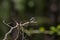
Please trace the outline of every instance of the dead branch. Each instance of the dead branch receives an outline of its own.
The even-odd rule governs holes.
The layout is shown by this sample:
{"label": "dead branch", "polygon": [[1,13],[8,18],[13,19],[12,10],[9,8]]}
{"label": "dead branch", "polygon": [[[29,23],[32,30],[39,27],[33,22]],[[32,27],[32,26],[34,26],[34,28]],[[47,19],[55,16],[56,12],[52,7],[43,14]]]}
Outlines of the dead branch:
{"label": "dead branch", "polygon": [[2,39],[5,40],[6,40],[8,35],[12,32],[13,29],[17,28],[19,24],[17,23],[16,22],[16,26],[12,27],[11,28],[5,35],[6,36]]}
{"label": "dead branch", "polygon": [[[4,23],[6,22],[4,20],[3,23],[11,28],[5,35],[5,38],[4,36],[3,40],[6,40],[8,35],[12,32],[12,30],[16,28],[20,25],[21,30],[24,31],[23,26],[28,25],[30,23],[38,23],[34,21],[32,19],[31,21],[21,24],[21,21],[19,25],[16,21],[16,26],[12,27],[8,24]],[[23,37],[22,35],[22,40],[23,40],[24,34],[25,33],[22,33]],[[17,37],[14,39],[17,40],[18,36],[17,34]]]}
{"label": "dead branch", "polygon": [[9,23],[5,23],[5,20],[3,20],[3,23],[9,27],[11,28],[12,26],[9,25]]}

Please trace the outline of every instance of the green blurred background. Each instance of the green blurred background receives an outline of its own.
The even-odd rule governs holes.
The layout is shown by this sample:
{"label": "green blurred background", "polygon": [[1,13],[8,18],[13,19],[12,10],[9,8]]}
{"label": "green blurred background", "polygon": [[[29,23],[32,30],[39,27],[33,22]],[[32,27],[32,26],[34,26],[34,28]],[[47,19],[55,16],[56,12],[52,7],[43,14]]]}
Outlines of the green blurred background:
{"label": "green blurred background", "polygon": [[[34,26],[34,25],[33,26],[30,26],[30,25],[27,27],[27,29],[30,29],[31,28],[31,29],[37,29],[38,31],[39,27],[43,26],[44,28],[46,28],[46,30],[49,30],[50,26],[54,26],[57,27],[57,25],[60,25],[60,0],[0,0],[0,40],[2,40],[6,32],[8,32],[8,31],[10,28],[3,23],[3,20],[5,20],[6,21],[6,23],[10,23],[10,22],[13,22],[14,23],[16,20],[17,22],[23,21],[23,22],[29,21],[30,18],[32,17],[35,17],[36,18],[36,20],[38,22],[37,25]],[[55,40],[56,37],[58,38],[56,40],[59,40],[60,37],[59,37],[59,35],[56,35],[55,34],[51,36],[54,36],[54,38],[50,38],[51,35],[49,35],[47,34],[46,36],[45,34],[42,34],[42,35],[41,34],[34,34],[31,37],[28,38],[33,38],[29,40],[49,40],[49,37],[51,40]],[[12,25],[14,25],[13,23]],[[47,35],[49,36],[47,37]],[[14,22],[13,21],[14,21]],[[60,31],[59,32],[60,32]],[[44,38],[44,39],[43,39]]]}

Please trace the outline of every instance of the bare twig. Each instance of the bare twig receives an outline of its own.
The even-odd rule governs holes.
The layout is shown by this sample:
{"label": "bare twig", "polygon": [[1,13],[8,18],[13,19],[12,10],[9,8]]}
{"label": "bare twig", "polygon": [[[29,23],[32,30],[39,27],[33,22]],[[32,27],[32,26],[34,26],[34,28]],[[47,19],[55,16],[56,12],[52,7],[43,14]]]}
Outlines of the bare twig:
{"label": "bare twig", "polygon": [[24,26],[29,24],[30,23],[36,23],[38,22],[31,21],[30,22],[26,22],[22,24],[20,24],[20,26]]}
{"label": "bare twig", "polygon": [[15,38],[13,39],[16,40],[17,40],[19,36],[19,26],[17,29],[18,31]]}
{"label": "bare twig", "polygon": [[19,36],[19,31],[20,33],[19,28],[18,26],[18,32],[16,38],[13,40],[17,40]]}
{"label": "bare twig", "polygon": [[9,27],[13,27],[11,26],[7,23],[6,24],[4,19],[3,22],[3,23]]}
{"label": "bare twig", "polygon": [[[17,22],[16,25],[17,26],[11,27],[9,24],[5,23],[5,21],[2,22],[11,28],[5,35],[4,39],[2,40],[6,40],[8,35],[12,32],[12,30],[19,26],[19,24]],[[23,26],[28,25],[30,23],[38,23],[32,20],[29,22],[28,22],[21,24],[20,22],[20,25],[21,29],[23,33],[22,34],[22,40],[23,40],[24,36],[24,32],[23,31],[24,31]],[[15,40],[18,38],[18,34],[17,37],[16,36]]]}
{"label": "bare twig", "polygon": [[17,27],[18,27],[19,24],[17,22],[16,25],[17,26],[11,27],[11,28],[5,35],[4,39],[2,40],[6,40],[8,35],[12,32],[12,30],[16,28]]}

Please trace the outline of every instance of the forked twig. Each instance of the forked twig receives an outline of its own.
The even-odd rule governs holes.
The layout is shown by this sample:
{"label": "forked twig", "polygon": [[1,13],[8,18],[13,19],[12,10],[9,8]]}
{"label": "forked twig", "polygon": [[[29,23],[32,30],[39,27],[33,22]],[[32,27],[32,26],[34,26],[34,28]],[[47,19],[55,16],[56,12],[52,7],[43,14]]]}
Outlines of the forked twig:
{"label": "forked twig", "polygon": [[12,26],[9,25],[9,23],[5,23],[5,20],[3,20],[3,23],[9,27],[11,28]]}
{"label": "forked twig", "polygon": [[6,40],[8,35],[12,32],[12,30],[16,28],[17,27],[18,27],[19,24],[17,22],[16,25],[17,26],[11,27],[11,28],[5,35],[4,39],[2,40]]}

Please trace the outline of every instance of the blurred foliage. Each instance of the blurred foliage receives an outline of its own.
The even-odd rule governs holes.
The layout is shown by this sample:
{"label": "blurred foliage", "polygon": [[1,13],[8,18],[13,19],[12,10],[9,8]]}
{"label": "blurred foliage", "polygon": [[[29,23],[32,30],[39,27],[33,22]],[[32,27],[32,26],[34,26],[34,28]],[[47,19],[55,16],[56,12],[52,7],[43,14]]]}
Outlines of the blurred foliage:
{"label": "blurred foliage", "polygon": [[39,29],[42,34],[45,30],[45,28],[44,27],[40,27]]}

